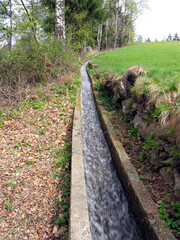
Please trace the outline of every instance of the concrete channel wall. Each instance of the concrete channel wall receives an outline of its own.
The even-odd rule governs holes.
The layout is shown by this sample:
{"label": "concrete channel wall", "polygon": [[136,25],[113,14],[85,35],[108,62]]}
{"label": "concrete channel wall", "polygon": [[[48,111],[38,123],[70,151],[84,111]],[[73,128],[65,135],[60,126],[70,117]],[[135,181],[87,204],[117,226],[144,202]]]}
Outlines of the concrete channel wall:
{"label": "concrete channel wall", "polygon": [[[114,164],[118,174],[120,180],[122,184],[129,202],[138,224],[143,234],[144,240],[174,240],[176,239],[172,233],[168,228],[164,228],[164,223],[159,217],[159,213],[155,203],[152,199],[149,192],[140,180],[138,175],[131,162],[122,145],[118,139],[111,123],[104,113],[105,109],[102,105],[101,107],[98,100],[97,91],[95,91],[92,85],[94,97],[96,105],[99,115],[104,134],[110,150]],[[90,78],[92,83],[92,78],[89,73]]]}
{"label": "concrete channel wall", "polygon": [[[149,193],[140,180],[138,175],[131,163],[122,145],[117,138],[114,132],[112,125],[104,113],[105,109],[99,105],[97,93],[93,90],[96,104],[99,115],[104,133],[116,168],[121,182],[131,206],[133,212],[143,234],[145,240],[175,240],[175,238],[169,229],[165,228],[162,220],[160,220],[158,210]],[[74,114],[73,126],[72,147],[71,179],[71,188],[70,211],[70,226],[69,228],[70,240],[91,240],[88,208],[85,182],[84,167],[82,146],[81,133],[81,114],[80,93],[79,89],[77,96],[76,106]]]}
{"label": "concrete channel wall", "polygon": [[70,240],[91,240],[88,209],[86,191],[84,168],[83,156],[81,136],[81,114],[80,93],[80,89],[77,94],[76,106],[74,114],[73,124],[72,145],[71,171],[71,187],[70,210],[70,225],[69,230]]}

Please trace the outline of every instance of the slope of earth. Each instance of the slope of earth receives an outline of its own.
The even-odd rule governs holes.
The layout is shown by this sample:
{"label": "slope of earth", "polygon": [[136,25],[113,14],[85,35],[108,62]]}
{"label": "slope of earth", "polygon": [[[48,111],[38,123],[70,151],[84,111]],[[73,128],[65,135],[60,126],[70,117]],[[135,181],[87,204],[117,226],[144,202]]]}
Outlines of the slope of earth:
{"label": "slope of earth", "polygon": [[65,84],[59,83],[50,83],[45,86],[41,85],[31,90],[30,96],[23,100],[18,108],[8,109],[0,106],[0,177],[1,181],[0,204],[0,239],[68,239],[68,234],[70,182],[71,137],[73,111],[75,106],[76,94],[76,89],[79,84],[79,80],[73,83],[71,82]]}

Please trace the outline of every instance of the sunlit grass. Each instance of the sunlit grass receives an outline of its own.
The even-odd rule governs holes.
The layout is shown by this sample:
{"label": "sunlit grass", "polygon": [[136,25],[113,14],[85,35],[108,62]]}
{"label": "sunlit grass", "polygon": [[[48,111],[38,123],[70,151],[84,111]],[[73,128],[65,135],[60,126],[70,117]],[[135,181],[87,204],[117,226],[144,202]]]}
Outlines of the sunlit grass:
{"label": "sunlit grass", "polygon": [[135,66],[142,66],[147,72],[147,77],[151,79],[158,87],[167,91],[175,91],[179,90],[180,82],[180,42],[176,41],[171,42],[165,42],[143,43],[138,43],[130,45],[126,47],[114,50],[101,53],[100,55],[93,60],[93,63],[97,64],[100,72],[113,72],[119,75],[125,74],[130,67]]}
{"label": "sunlit grass", "polygon": [[[134,66],[141,66],[145,73],[137,79],[135,85],[131,90],[132,96],[138,104],[145,106],[144,112],[146,115],[148,111],[151,116],[154,119],[158,120],[161,126],[165,126],[172,130],[175,129],[173,134],[176,139],[176,144],[180,147],[179,141],[180,131],[180,126],[179,122],[180,116],[180,41],[174,41],[170,42],[138,43],[122,48],[113,50],[102,53],[91,61],[98,66],[92,69],[92,74],[98,72],[108,73],[109,72],[115,73],[114,79],[115,77],[124,75],[128,70],[130,68]],[[106,76],[102,74],[98,74],[99,76]],[[101,81],[104,79],[101,77]],[[153,121],[151,118],[149,121]]]}

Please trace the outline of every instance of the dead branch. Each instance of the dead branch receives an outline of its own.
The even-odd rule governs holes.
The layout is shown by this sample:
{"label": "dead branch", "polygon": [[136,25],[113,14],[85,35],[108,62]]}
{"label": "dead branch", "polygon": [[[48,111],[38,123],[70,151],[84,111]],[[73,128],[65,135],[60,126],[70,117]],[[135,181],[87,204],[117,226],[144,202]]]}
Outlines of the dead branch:
{"label": "dead branch", "polygon": [[30,15],[29,12],[24,3],[23,0],[21,0],[21,2],[28,16],[29,20],[32,24],[32,29],[35,41],[38,42],[35,29],[33,20]]}

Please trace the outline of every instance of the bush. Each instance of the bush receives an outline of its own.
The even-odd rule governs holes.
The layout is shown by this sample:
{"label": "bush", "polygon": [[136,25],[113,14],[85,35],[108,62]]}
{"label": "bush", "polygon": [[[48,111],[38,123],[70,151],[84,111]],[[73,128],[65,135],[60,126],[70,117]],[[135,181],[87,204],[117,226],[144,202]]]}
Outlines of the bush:
{"label": "bush", "polygon": [[30,39],[24,38],[20,39],[11,52],[6,48],[0,48],[0,75],[1,85],[7,85],[14,89],[15,89],[18,84],[20,84],[46,81],[53,77],[58,73],[62,74],[67,71],[68,66],[71,65],[76,55],[72,48],[69,46],[64,49],[62,45],[57,40],[53,38],[49,38],[41,42],[36,43]]}

